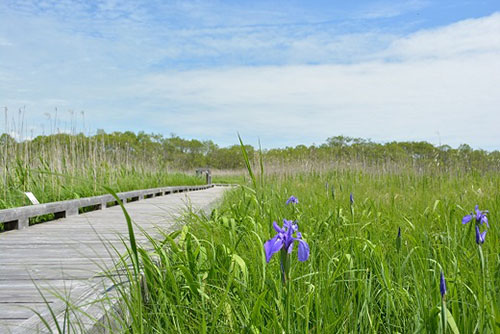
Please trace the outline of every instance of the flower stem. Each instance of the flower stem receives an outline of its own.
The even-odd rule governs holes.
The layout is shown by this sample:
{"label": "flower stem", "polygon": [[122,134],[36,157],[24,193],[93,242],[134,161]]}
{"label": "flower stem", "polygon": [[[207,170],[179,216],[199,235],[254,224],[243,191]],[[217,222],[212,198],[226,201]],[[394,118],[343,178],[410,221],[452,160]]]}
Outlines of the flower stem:
{"label": "flower stem", "polygon": [[446,332],[447,323],[446,312],[446,305],[445,296],[442,297],[441,310],[441,315],[442,329],[442,333],[445,334]]}
{"label": "flower stem", "polygon": [[287,334],[290,333],[291,315],[290,309],[291,301],[291,292],[290,290],[291,286],[290,281],[288,278],[286,285],[286,318],[287,316],[286,332]]}
{"label": "flower stem", "polygon": [[480,260],[481,274],[482,289],[481,298],[481,309],[480,311],[481,315],[480,317],[481,321],[480,328],[482,328],[482,332],[484,333],[486,329],[485,327],[486,325],[485,317],[486,311],[485,307],[486,289],[485,265],[484,258],[484,257],[481,244],[479,244],[478,247],[478,251]]}
{"label": "flower stem", "polygon": [[290,254],[283,248],[280,253],[281,253],[281,265],[282,277],[283,285],[285,289],[285,306],[286,328],[286,333],[290,333],[291,314],[290,310],[291,296],[290,288],[291,290],[290,273]]}

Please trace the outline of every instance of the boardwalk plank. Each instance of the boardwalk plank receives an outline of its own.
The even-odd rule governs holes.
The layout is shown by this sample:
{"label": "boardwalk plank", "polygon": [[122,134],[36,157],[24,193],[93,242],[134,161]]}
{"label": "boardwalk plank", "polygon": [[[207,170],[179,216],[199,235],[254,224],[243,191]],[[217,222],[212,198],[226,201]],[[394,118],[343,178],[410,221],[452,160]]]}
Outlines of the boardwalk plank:
{"label": "boardwalk plank", "polygon": [[[111,268],[118,258],[114,248],[120,252],[124,252],[123,240],[127,239],[127,228],[120,206],[108,208],[32,226],[24,230],[10,231],[0,234],[0,333],[44,333],[48,331],[41,326],[39,319],[30,308],[47,315],[47,307],[39,291],[40,289],[53,309],[63,314],[65,306],[56,295],[71,296],[72,302],[84,301],[102,294],[106,289],[106,280],[101,277],[104,268]],[[127,203],[126,207],[134,222],[138,243],[147,244],[147,239],[139,233],[140,228],[153,235],[158,235],[158,229],[170,231],[178,227],[177,222],[189,207],[196,211],[210,209],[221,197],[227,187],[215,187],[204,190],[178,193]],[[89,308],[90,313],[102,316],[102,311],[96,305]]]}

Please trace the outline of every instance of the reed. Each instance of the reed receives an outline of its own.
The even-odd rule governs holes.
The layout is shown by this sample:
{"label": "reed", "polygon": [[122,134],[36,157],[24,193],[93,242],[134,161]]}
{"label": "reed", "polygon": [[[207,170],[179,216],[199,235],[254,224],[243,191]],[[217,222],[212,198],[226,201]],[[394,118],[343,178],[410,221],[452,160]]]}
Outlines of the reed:
{"label": "reed", "polygon": [[[26,131],[27,127],[23,121],[24,115],[21,110],[17,122],[8,122],[7,111],[5,111],[5,133],[0,136],[0,195],[0,209],[21,206],[30,204],[23,192],[31,191],[42,203],[97,195],[105,193],[103,186],[112,187],[116,192],[172,185],[183,185],[202,184],[204,180],[195,177],[194,170],[185,170],[173,167],[171,163],[157,152],[151,152],[140,147],[132,147],[128,140],[112,140],[104,135],[87,136],[82,133],[76,133],[76,123],[72,120],[70,133],[56,132],[52,134],[30,138]],[[57,119],[51,120],[51,128],[57,128]],[[24,139],[20,139],[19,135],[13,136],[7,134],[23,134]]]}
{"label": "reed", "polygon": [[[120,299],[130,322],[122,324],[128,333],[218,333],[237,332],[260,333],[401,333],[413,332],[434,333],[494,333],[498,332],[498,294],[500,261],[496,247],[500,239],[498,231],[500,177],[496,175],[477,176],[423,175],[408,170],[397,174],[374,174],[355,171],[331,171],[324,174],[300,173],[287,176],[267,176],[266,183],[257,189],[249,185],[240,187],[227,195],[222,206],[207,216],[189,215],[186,219],[187,225],[181,230],[150,241],[147,247],[138,247],[137,251],[142,275],[139,283],[131,270],[124,281],[135,282],[129,286],[135,292],[122,291]],[[272,258],[267,264],[263,244],[277,232],[270,228],[274,220],[280,224],[284,218],[296,219],[303,239],[310,245],[310,257],[304,262],[290,261],[290,281],[284,289],[279,256]],[[462,218],[476,202],[489,210],[490,231],[481,247],[483,258],[478,257],[473,226],[462,225]],[[441,271],[446,275],[446,309],[442,305]],[[299,199],[293,207],[284,203],[292,194]],[[335,188],[335,198],[325,188],[326,182]],[[349,201],[351,192],[355,201]]]}

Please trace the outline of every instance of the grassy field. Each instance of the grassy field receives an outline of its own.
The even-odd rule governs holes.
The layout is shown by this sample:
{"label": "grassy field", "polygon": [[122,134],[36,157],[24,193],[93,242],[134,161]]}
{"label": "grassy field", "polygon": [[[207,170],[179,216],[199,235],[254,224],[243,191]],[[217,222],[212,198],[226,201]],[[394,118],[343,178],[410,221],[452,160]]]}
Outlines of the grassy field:
{"label": "grassy field", "polygon": [[[135,278],[131,271],[132,290],[122,290],[131,333],[441,333],[498,333],[500,329],[500,266],[498,221],[500,216],[500,176],[496,174],[461,173],[432,175],[403,170],[397,173],[371,173],[344,170],[319,173],[293,173],[269,176],[264,180],[256,179],[255,186],[241,186],[228,194],[222,206],[208,217],[191,216],[184,229],[153,243],[153,250],[138,249],[136,254],[132,247],[129,253],[138,257],[137,273],[142,272],[142,279]],[[309,244],[310,256],[305,262],[298,261],[296,244],[290,258],[291,264],[286,283],[282,279],[280,260],[285,259],[276,253],[267,264],[263,244],[275,235],[273,220],[281,226],[283,219],[296,220],[303,238]],[[462,218],[474,210],[476,203],[482,211],[487,209],[490,228],[481,247],[476,243],[475,220],[462,225]],[[441,271],[446,282],[446,293],[439,288]],[[292,194],[298,198],[299,204],[284,204]]]}
{"label": "grassy field", "polygon": [[[500,266],[498,221],[500,216],[500,177],[496,165],[485,164],[489,168],[470,168],[474,162],[486,162],[470,154],[466,166],[456,163],[437,166],[433,159],[418,163],[366,163],[363,154],[357,161],[343,160],[327,163],[326,158],[305,163],[293,159],[290,163],[263,165],[246,175],[240,170],[214,171],[213,182],[242,184],[229,193],[220,207],[207,217],[192,214],[187,217],[185,228],[160,240],[151,240],[152,248],[140,248],[133,244],[122,259],[128,270],[124,278],[129,284],[118,284],[128,333],[452,333],[500,333]],[[27,204],[23,191],[32,191],[42,203],[105,193],[104,186],[120,191],[171,185],[204,183],[204,179],[183,173],[177,173],[159,156],[139,148],[131,150],[128,144],[111,149],[102,141],[70,135],[41,145],[34,143],[3,144],[1,160],[0,209]],[[291,255],[280,251],[267,261],[263,244],[277,234],[273,221],[282,227],[284,218],[294,221],[311,251],[306,261],[297,261],[298,240]],[[474,211],[475,204],[482,210],[488,210],[489,228],[474,221],[462,225],[462,218]],[[487,234],[482,245],[477,244],[476,225]],[[285,204],[292,194],[298,198],[298,204]],[[446,293],[440,288],[441,272],[446,283]]]}
{"label": "grassy field", "polygon": [[108,147],[105,142],[89,139],[83,136],[71,136],[62,134],[42,138],[42,142],[27,141],[19,143],[6,141],[0,143],[0,209],[21,206],[30,204],[23,192],[32,192],[37,198],[42,203],[92,196],[106,193],[103,187],[110,187],[117,192],[174,185],[182,185],[205,184],[205,179],[195,176],[194,170],[184,171],[174,169],[161,157],[145,150],[131,149],[126,142],[120,147]]}
{"label": "grassy field", "polygon": [[[206,179],[195,176],[195,168],[205,167],[205,162],[194,158],[188,149],[181,147],[179,153],[174,154],[171,147],[153,141],[153,135],[136,135],[129,132],[112,135],[102,135],[90,137],[79,134],[64,134],[60,133],[47,136],[39,136],[33,140],[17,141],[5,134],[0,134],[0,209],[29,205],[30,203],[24,192],[32,192],[37,198],[42,203],[99,195],[105,193],[104,187],[109,187],[118,192],[166,186],[204,184]],[[245,181],[240,170],[214,170],[212,182],[233,183]],[[191,161],[189,168],[182,161]]]}
{"label": "grassy field", "polygon": [[26,172],[29,177],[29,183],[28,181],[22,189],[16,186],[10,187],[0,187],[4,195],[0,200],[0,209],[26,205],[30,205],[28,198],[24,195],[24,191],[29,191],[33,193],[41,203],[45,203],[63,200],[93,196],[108,193],[101,185],[105,185],[114,189],[118,192],[141,189],[153,188],[163,186],[205,184],[204,180],[193,175],[188,175],[181,173],[145,173],[138,171],[114,170],[98,178],[94,178],[93,174],[55,174],[51,172],[44,173],[35,170]]}

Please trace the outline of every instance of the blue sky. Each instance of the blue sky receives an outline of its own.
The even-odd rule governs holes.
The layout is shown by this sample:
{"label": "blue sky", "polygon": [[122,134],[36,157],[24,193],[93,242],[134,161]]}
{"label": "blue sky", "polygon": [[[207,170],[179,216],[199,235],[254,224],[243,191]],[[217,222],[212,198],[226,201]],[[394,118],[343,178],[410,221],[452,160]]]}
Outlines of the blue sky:
{"label": "blue sky", "polygon": [[[222,146],[236,144],[236,132],[253,145],[260,139],[264,147],[280,147],[324,142],[328,137],[339,135],[368,138],[380,142],[396,140],[420,140],[457,146],[462,143],[489,150],[500,149],[500,5],[499,1],[247,1],[68,1],[4,1],[0,1],[0,107],[7,108],[7,123],[1,116],[0,130],[22,137],[74,128],[90,133],[100,129],[108,131],[141,131],[177,135],[187,138],[211,139]],[[24,124],[21,129],[18,111],[23,108]]]}

